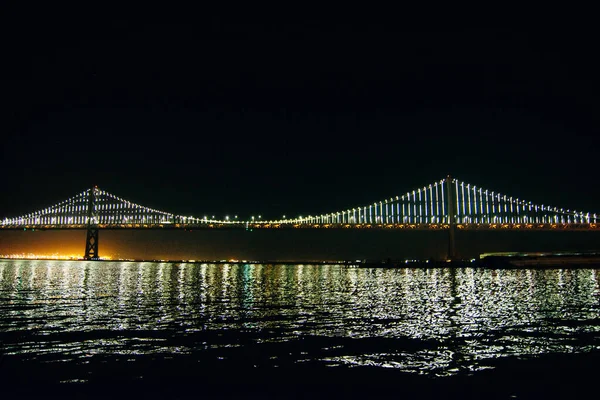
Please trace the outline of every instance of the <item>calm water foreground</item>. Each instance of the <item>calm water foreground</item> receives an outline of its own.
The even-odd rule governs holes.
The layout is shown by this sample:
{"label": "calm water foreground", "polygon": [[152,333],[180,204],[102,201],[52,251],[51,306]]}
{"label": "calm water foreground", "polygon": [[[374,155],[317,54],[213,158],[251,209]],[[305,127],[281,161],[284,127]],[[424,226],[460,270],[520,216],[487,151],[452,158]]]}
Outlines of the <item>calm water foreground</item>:
{"label": "calm water foreground", "polygon": [[5,392],[38,395],[134,396],[141,393],[158,397],[266,397],[382,397],[392,392],[397,397],[513,398],[584,397],[586,389],[595,389],[595,372],[600,360],[600,269],[510,270],[456,269],[375,269],[330,265],[226,265],[117,262],[35,261],[0,261],[0,377]]}

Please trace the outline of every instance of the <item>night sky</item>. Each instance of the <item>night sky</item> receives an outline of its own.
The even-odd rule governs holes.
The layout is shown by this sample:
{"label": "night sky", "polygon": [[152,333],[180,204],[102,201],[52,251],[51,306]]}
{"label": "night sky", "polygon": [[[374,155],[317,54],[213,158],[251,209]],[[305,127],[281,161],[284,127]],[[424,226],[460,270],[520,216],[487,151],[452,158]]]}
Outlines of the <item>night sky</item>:
{"label": "night sky", "polygon": [[[286,215],[316,214],[369,203],[421,187],[450,174],[466,182],[535,202],[591,212],[600,212],[600,190],[598,186],[598,64],[591,32],[536,28],[441,29],[415,23],[418,28],[388,20],[249,19],[201,16],[155,19],[93,16],[77,19],[36,17],[4,14],[1,72],[2,189],[0,218],[31,212],[69,197],[93,185],[140,204],[183,215],[259,215],[274,218]],[[123,247],[147,240],[122,232]],[[231,247],[236,238],[215,239],[215,246]],[[206,245],[212,236],[203,234],[194,239]],[[165,233],[173,245],[181,234]],[[2,241],[13,243],[15,237],[3,232]],[[330,245],[337,241],[322,237]]]}

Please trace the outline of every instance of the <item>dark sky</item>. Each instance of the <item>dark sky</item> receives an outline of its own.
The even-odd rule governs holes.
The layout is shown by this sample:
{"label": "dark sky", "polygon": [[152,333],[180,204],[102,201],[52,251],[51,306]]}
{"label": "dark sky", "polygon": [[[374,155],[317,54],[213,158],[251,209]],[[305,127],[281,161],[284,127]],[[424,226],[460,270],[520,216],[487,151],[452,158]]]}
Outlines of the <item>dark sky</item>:
{"label": "dark sky", "polygon": [[[522,198],[595,212],[600,196],[596,187],[598,131],[598,70],[588,33],[504,29],[402,30],[388,22],[376,21],[299,20],[269,24],[221,17],[147,22],[141,19],[94,18],[73,22],[66,18],[53,21],[19,18],[8,29],[13,29],[2,62],[3,136],[2,166],[5,190],[11,193],[2,200],[3,215],[28,211],[39,203],[51,203],[96,184],[109,191],[135,201],[178,213],[317,213],[378,200],[439,179],[450,173],[465,181]],[[39,199],[28,200],[34,193],[43,193]]]}
{"label": "dark sky", "polygon": [[281,216],[332,211],[387,198],[452,174],[464,181],[531,201],[592,212],[600,211],[600,192],[597,181],[599,69],[592,32],[550,27],[463,29],[394,23],[394,19],[243,19],[207,15],[157,19],[95,16],[82,18],[31,16],[18,12],[4,14],[1,74],[2,188],[0,215],[10,217],[49,205],[94,185],[143,205],[187,215],[226,214]]}

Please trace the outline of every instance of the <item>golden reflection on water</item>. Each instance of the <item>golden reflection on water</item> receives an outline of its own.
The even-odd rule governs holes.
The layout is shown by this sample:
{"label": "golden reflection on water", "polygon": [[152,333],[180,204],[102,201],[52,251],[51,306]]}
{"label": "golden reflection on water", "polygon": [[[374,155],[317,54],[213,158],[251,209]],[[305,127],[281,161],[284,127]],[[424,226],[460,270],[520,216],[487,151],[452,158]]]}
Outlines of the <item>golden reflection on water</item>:
{"label": "golden reflection on water", "polygon": [[[317,362],[328,365],[367,365],[400,369],[416,373],[445,375],[488,368],[488,360],[511,355],[523,356],[560,352],[584,352],[600,348],[599,270],[586,269],[522,270],[438,269],[365,269],[334,265],[268,265],[47,261],[0,261],[0,334],[5,354],[41,358],[47,361],[82,360],[93,355],[168,354],[188,354],[202,360],[211,351],[229,351],[267,344],[293,343],[299,350],[293,357],[294,363]],[[284,350],[271,348],[261,361],[265,365],[277,366]],[[238,357],[237,353],[217,353],[216,358]]]}

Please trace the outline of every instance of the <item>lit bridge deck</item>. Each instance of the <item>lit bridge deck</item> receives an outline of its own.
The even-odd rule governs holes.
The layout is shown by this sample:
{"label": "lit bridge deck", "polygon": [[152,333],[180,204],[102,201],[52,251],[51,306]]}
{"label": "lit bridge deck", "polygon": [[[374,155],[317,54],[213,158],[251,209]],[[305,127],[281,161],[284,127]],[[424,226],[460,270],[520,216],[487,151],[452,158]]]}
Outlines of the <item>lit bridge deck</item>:
{"label": "lit bridge deck", "polygon": [[[333,229],[345,230],[349,229],[370,230],[445,230],[450,228],[449,224],[416,223],[406,224],[363,224],[329,223],[322,224],[314,223],[257,222],[252,223],[242,222],[216,222],[214,223],[191,224],[175,223],[101,224],[95,226],[100,229],[116,230],[125,229],[172,229],[195,230],[229,229],[233,230],[262,229]],[[459,223],[454,226],[459,230],[487,230],[496,231],[500,230],[543,231],[600,231],[600,223]],[[47,224],[43,225],[0,225],[0,230],[83,230],[89,227],[85,224]]]}
{"label": "lit bridge deck", "polygon": [[0,230],[87,230],[85,259],[98,259],[98,239],[100,230],[142,229],[185,230],[232,230],[315,229],[415,231],[447,231],[449,239],[448,258],[454,258],[455,231],[600,231],[600,218],[598,214],[535,203],[478,187],[449,177],[399,195],[371,203],[321,214],[286,218],[254,216],[214,218],[204,214],[202,218],[175,214],[137,204],[95,187],[86,190],[70,198],[45,208],[19,216],[0,220]]}

